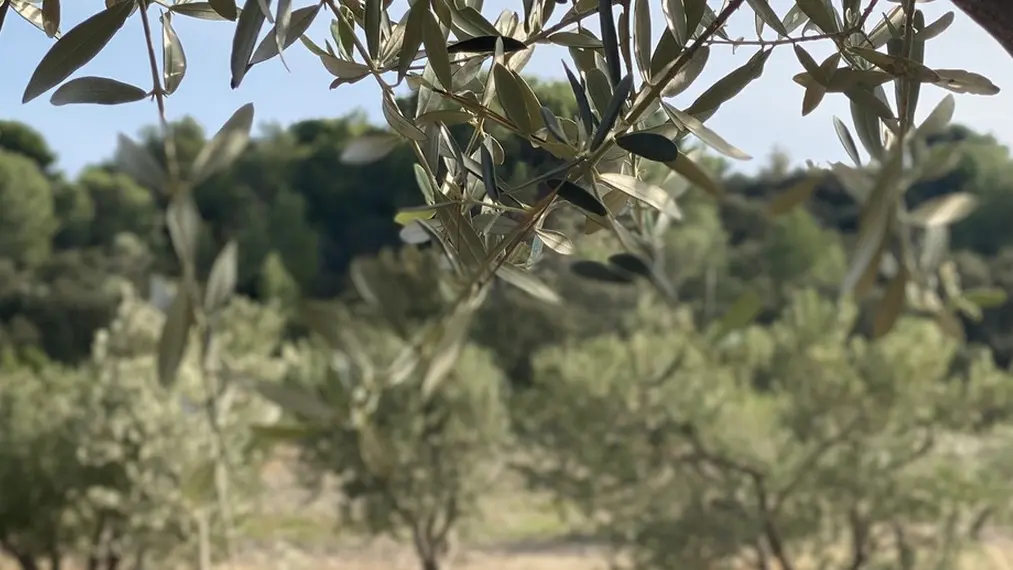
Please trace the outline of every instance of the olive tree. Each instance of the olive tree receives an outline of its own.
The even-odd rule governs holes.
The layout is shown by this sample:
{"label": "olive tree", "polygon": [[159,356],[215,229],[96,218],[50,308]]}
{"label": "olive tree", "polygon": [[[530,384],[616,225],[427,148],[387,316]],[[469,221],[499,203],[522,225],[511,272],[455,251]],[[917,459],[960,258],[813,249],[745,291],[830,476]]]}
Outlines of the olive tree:
{"label": "olive tree", "polygon": [[[272,421],[275,411],[260,399],[233,388],[217,396],[216,432],[202,419],[209,396],[194,353],[180,367],[180,381],[168,390],[157,384],[157,347],[165,315],[125,286],[118,314],[109,326],[98,332],[91,361],[74,371],[47,364],[36,370],[15,362],[6,364],[0,376],[0,456],[2,460],[0,499],[0,547],[28,570],[47,560],[58,568],[61,562],[75,560],[93,569],[140,568],[152,561],[170,560],[182,555],[194,560],[201,543],[216,538],[207,522],[228,513],[242,514],[259,479],[258,456],[246,454],[252,423]],[[279,337],[282,320],[268,309],[235,299],[223,313],[228,322],[219,338],[223,362],[268,381],[282,378],[285,361],[268,356]],[[217,481],[234,489],[228,506],[214,490],[216,467],[227,462],[227,478]],[[217,455],[221,438],[226,456]]]}
{"label": "olive tree", "polygon": [[299,349],[289,352],[293,364],[285,384],[260,386],[263,392],[285,408],[295,425],[264,426],[260,432],[295,444],[302,467],[303,482],[315,487],[330,477],[337,480],[342,521],[374,535],[384,534],[411,541],[423,570],[439,570],[451,554],[457,531],[478,513],[478,501],[502,473],[510,436],[505,396],[506,380],[487,351],[459,338],[447,357],[433,367],[417,370],[407,362],[397,377],[381,374],[381,365],[397,356],[406,340],[427,323],[425,317],[453,299],[453,292],[438,268],[439,257],[408,248],[396,257],[388,253],[375,260],[358,262],[353,269],[360,296],[359,303],[316,305],[313,310],[315,335]]}
{"label": "olive tree", "polygon": [[535,485],[580,505],[603,537],[630,554],[633,567],[872,568],[950,567],[988,519],[1008,511],[1004,466],[1010,445],[1010,425],[982,422],[984,410],[1011,397],[1009,374],[996,369],[987,355],[956,359],[958,344],[926,319],[904,318],[893,332],[876,343],[850,334],[856,309],[841,308],[810,291],[799,295],[779,321],[769,328],[754,326],[726,336],[715,346],[707,334],[696,331],[687,315],[674,314],[675,325],[645,328],[624,344],[606,336],[544,351],[535,358],[535,386],[520,398],[516,418],[518,437],[529,454],[521,466]]}

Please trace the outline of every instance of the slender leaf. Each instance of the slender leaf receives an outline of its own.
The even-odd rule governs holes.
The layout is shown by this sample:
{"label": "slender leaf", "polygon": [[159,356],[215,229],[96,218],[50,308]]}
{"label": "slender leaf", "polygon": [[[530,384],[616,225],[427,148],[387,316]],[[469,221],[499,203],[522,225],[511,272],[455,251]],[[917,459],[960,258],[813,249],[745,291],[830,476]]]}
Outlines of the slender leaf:
{"label": "slender leaf", "polygon": [[160,385],[167,388],[174,384],[179,368],[188,347],[191,328],[194,320],[193,310],[190,298],[183,287],[179,287],[169,308],[160,335],[157,354],[157,374]]}
{"label": "slender leaf", "polygon": [[601,173],[600,180],[609,187],[624,193],[655,208],[674,219],[678,220],[682,219],[682,213],[675,201],[663,188],[640,180],[632,176],[619,173]]}
{"label": "slender leaf", "polygon": [[109,78],[87,76],[74,79],[64,84],[55,91],[51,97],[50,102],[56,106],[71,104],[86,104],[115,105],[139,101],[147,97],[148,93],[141,88]]}
{"label": "slender leaf", "polygon": [[547,181],[549,187],[554,189],[558,188],[558,196],[563,199],[586,211],[598,216],[603,217],[608,216],[608,211],[602,203],[592,193],[580,186],[572,182],[561,179],[551,179]]}
{"label": "slender leaf", "polygon": [[213,263],[208,279],[204,300],[205,311],[211,313],[223,307],[234,292],[238,277],[238,244],[232,240],[227,243]]}
{"label": "slender leaf", "polygon": [[168,12],[161,16],[163,36],[163,86],[166,94],[170,95],[175,92],[185,75],[187,64],[186,56],[182,45],[171,23],[171,13]]}
{"label": "slender leaf", "polygon": [[527,48],[526,44],[513,38],[509,37],[493,35],[475,37],[448,45],[447,50],[449,54],[466,53],[493,53],[496,48],[496,42],[502,39],[503,45],[504,53],[510,53],[522,50]]}
{"label": "slender leaf", "polygon": [[228,167],[242,153],[249,141],[254,117],[254,107],[252,103],[248,103],[237,109],[215,135],[212,139],[207,142],[195,158],[191,171],[191,183],[195,186]]}
{"label": "slender leaf", "polygon": [[605,140],[615,125],[619,117],[632,89],[633,78],[632,74],[627,74],[617,85],[608,106],[602,115],[601,121],[598,126],[591,141],[590,146],[592,151],[596,150]]}
{"label": "slender leaf", "polygon": [[133,3],[128,2],[112,6],[88,18],[76,26],[54,43],[35,69],[23,94],[22,103],[27,103],[54,87],[90,61],[100,52],[123,26],[133,7]]}
{"label": "slender leaf", "polygon": [[249,68],[258,37],[266,19],[264,12],[258,4],[258,0],[246,0],[242,11],[238,16],[236,27],[234,34],[230,59],[231,71],[231,88],[235,89],[239,87]]}
{"label": "slender leaf", "polygon": [[616,138],[616,143],[620,148],[649,160],[663,163],[673,161],[678,157],[679,150],[675,143],[660,134],[645,132],[638,132],[624,135]]}

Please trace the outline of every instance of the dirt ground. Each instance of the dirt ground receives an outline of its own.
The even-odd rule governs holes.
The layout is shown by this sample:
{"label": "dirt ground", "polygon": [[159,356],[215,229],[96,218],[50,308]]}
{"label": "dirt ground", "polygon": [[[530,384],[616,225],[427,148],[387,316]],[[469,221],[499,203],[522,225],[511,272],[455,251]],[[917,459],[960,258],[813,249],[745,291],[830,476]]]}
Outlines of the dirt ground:
{"label": "dirt ground", "polygon": [[[410,547],[385,540],[370,541],[342,536],[331,507],[334,497],[325,494],[312,501],[297,485],[290,469],[291,459],[283,455],[265,469],[265,481],[269,488],[263,528],[246,528],[246,544],[232,564],[221,565],[223,570],[417,570],[418,564]],[[448,564],[448,570],[604,570],[608,568],[607,553],[603,548],[565,536],[567,525],[546,501],[531,497],[519,498],[515,490],[508,496],[492,497],[486,510],[497,513],[481,522],[471,538]],[[985,540],[980,550],[967,556],[959,570],[1013,570],[1013,533],[985,532]]]}

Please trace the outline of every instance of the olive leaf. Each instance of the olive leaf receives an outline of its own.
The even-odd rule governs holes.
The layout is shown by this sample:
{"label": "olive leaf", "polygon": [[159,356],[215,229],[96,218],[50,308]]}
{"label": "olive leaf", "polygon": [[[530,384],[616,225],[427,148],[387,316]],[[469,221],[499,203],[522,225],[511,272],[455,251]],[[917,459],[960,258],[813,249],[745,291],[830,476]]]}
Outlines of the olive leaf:
{"label": "olive leaf", "polygon": [[873,325],[873,338],[880,338],[884,336],[893,328],[903,311],[905,304],[907,287],[909,275],[905,266],[901,265],[896,273],[889,282],[882,298],[876,308]]}
{"label": "olive leaf", "polygon": [[669,139],[659,134],[647,132],[634,132],[616,138],[616,143],[620,148],[649,160],[663,163],[673,161],[678,157],[679,150],[675,143]]}
{"label": "olive leaf", "polygon": [[[398,59],[398,81],[403,80],[410,68],[424,40],[425,26],[425,19],[428,14],[428,3],[423,1],[417,1],[410,8],[405,22],[403,39]],[[445,83],[443,88],[450,88]],[[382,0],[375,0],[379,4]]]}
{"label": "olive leaf", "polygon": [[395,148],[401,144],[402,140],[399,136],[387,134],[371,134],[357,137],[347,144],[343,150],[340,159],[343,164],[355,166],[370,164],[380,160],[390,154]]}
{"label": "olive leaf", "polygon": [[[376,60],[380,51],[381,45],[381,29],[383,13],[383,0],[365,0],[364,15],[364,27],[366,34],[366,44],[369,56],[372,60]],[[428,11],[428,2],[416,2],[423,5],[422,9]]]}
{"label": "olive leaf", "polygon": [[191,170],[191,184],[195,186],[228,167],[243,151],[249,142],[254,116],[254,107],[252,103],[248,103],[237,109],[212,138],[202,148],[194,160]]}
{"label": "olive leaf", "polygon": [[166,94],[170,95],[175,92],[185,75],[187,64],[185,52],[177,34],[171,24],[171,13],[167,12],[161,16],[161,20],[163,31],[163,87]]}
{"label": "olive leaf", "polygon": [[[237,20],[238,12],[235,0],[210,0],[207,4],[211,7],[213,11],[226,20],[233,21]],[[179,6],[179,4],[175,4],[174,7]]]}
{"label": "olive leaf", "polygon": [[500,63],[494,63],[493,70],[497,97],[500,104],[509,119],[522,131],[526,133],[531,133],[535,131],[535,126],[532,122],[525,101],[525,95],[519,82],[519,78],[510,71],[507,67]]}
{"label": "olive leaf", "polygon": [[133,8],[133,2],[114,5],[86,19],[69,31],[53,44],[34,71],[23,94],[22,103],[27,103],[54,87],[93,59],[122,27]]}
{"label": "olive leaf", "polygon": [[917,226],[926,227],[948,226],[960,221],[972,213],[978,207],[978,200],[975,195],[967,192],[956,192],[934,198],[922,203],[908,214],[909,221]]}
{"label": "olive leaf", "polygon": [[441,85],[447,90],[453,90],[452,75],[450,57],[447,47],[447,41],[441,28],[434,15],[428,9],[425,13],[422,25],[422,34],[428,61]]}
{"label": "olive leaf", "polygon": [[61,19],[61,5],[60,0],[42,0],[42,7],[43,29],[47,36],[51,38],[55,37],[59,30]]}
{"label": "olive leaf", "polygon": [[631,197],[647,204],[676,220],[682,219],[682,213],[675,201],[663,188],[641,180],[635,177],[619,173],[603,173],[598,176],[600,181],[610,188],[624,193]]}
{"label": "olive leaf", "polygon": [[408,139],[421,142],[427,140],[425,133],[404,116],[389,93],[383,93],[382,111],[387,122],[396,133]]}
{"label": "olive leaf", "polygon": [[773,50],[769,49],[761,49],[744,64],[720,79],[697,98],[694,102],[685,112],[691,115],[698,115],[708,112],[714,112],[724,103],[737,95],[749,84],[761,76],[766,62]]}
{"label": "olive leaf", "polygon": [[585,128],[585,131],[589,137],[594,131],[595,118],[591,110],[585,89],[568,67],[564,61],[563,66],[572,90],[574,94],[581,120]]}
{"label": "olive leaf", "polygon": [[550,188],[558,190],[557,196],[571,203],[581,209],[601,217],[608,216],[608,211],[599,199],[595,197],[592,193],[575,183],[562,179],[551,179],[547,181]]}
{"label": "olive leaf", "polygon": [[232,239],[222,249],[212,265],[209,275],[204,298],[204,307],[206,312],[212,313],[223,307],[235,290],[238,277],[238,244]]}
{"label": "olive leaf", "polygon": [[529,272],[508,263],[503,263],[496,271],[496,275],[508,283],[543,301],[554,304],[560,303],[562,299],[557,293]]}
{"label": "olive leaf", "polygon": [[596,150],[605,140],[615,125],[619,117],[632,89],[633,78],[632,74],[628,74],[620,80],[616,87],[609,104],[602,115],[601,121],[598,126],[591,141],[590,146],[592,151]]}
{"label": "olive leaf", "polygon": [[166,174],[164,169],[152,155],[143,147],[139,145],[129,138],[122,134],[118,134],[117,140],[118,142],[116,156],[117,167],[141,184],[147,186],[156,191],[164,191],[166,184]]}
{"label": "olive leaf", "polygon": [[746,0],[749,5],[760,20],[775,31],[780,37],[787,37],[789,34],[782,21],[777,15],[766,0]]}
{"label": "olive leaf", "polygon": [[723,339],[729,334],[746,326],[751,323],[763,308],[763,301],[755,291],[747,291],[738,298],[733,304],[722,316],[711,330],[709,335],[713,343]]}
{"label": "olive leaf", "polygon": [[690,31],[688,26],[685,8],[682,0],[664,0],[662,4],[662,8],[666,21],[668,30],[678,46],[685,46]]}
{"label": "olive leaf", "polygon": [[778,193],[767,206],[767,211],[770,216],[778,216],[786,213],[792,210],[797,206],[807,201],[812,195],[825,178],[825,172],[821,171],[804,176],[786,189]]}
{"label": "olive leaf", "polygon": [[613,86],[617,86],[621,80],[621,66],[619,48],[613,11],[613,4],[612,0],[598,0],[598,6],[599,22],[606,62],[610,81]]}
{"label": "olive leaf", "polygon": [[172,302],[167,311],[166,317],[160,334],[157,355],[157,377],[161,386],[168,388],[174,384],[180,364],[186,352],[189,342],[190,330],[194,321],[194,315],[190,297],[183,287],[179,287]]}
{"label": "olive leaf", "polygon": [[488,196],[494,201],[499,201],[499,191],[496,180],[495,166],[492,155],[488,148],[487,144],[480,145],[482,173],[482,180],[485,186]]}
{"label": "olive leaf", "polygon": [[834,116],[833,119],[835,130],[841,143],[845,150],[856,166],[861,167],[861,159],[857,147],[849,129],[838,117]]}
{"label": "olive leaf", "polygon": [[449,54],[466,53],[494,53],[497,41],[502,41],[504,53],[510,53],[526,49],[526,44],[514,38],[496,35],[476,36],[475,37],[448,45],[447,50]]}
{"label": "olive leaf", "polygon": [[174,4],[168,8],[169,12],[203,20],[216,21],[221,21],[225,20],[234,21],[237,17],[239,13],[235,4],[235,0],[214,0],[211,2],[196,2],[178,3]]}
{"label": "olive leaf", "polygon": [[723,137],[704,125],[700,120],[686,112],[681,111],[666,102],[662,102],[662,108],[672,121],[690,132],[706,145],[724,156],[739,160],[751,160],[751,156],[726,141]]}
{"label": "olive leaf", "polygon": [[569,268],[572,273],[584,278],[601,282],[619,284],[628,284],[633,282],[633,276],[626,272],[595,261],[587,260],[579,260],[570,264]]}
{"label": "olive leaf", "polygon": [[58,106],[70,104],[86,104],[115,105],[143,100],[148,94],[144,89],[112,79],[101,77],[86,76],[72,80],[64,84],[55,91],[50,99],[51,104]]}
{"label": "olive leaf", "polygon": [[[315,19],[322,5],[320,3],[294,10],[291,14],[286,35],[281,50],[287,49],[304,34]],[[257,47],[249,62],[250,67],[268,60],[280,54],[278,41],[276,35],[276,26],[270,30]]]}
{"label": "olive leaf", "polygon": [[266,18],[265,14],[258,4],[258,0],[246,0],[242,11],[238,16],[233,39],[230,59],[231,73],[231,80],[230,84],[232,89],[238,88],[250,67],[250,63],[252,58],[257,40]]}

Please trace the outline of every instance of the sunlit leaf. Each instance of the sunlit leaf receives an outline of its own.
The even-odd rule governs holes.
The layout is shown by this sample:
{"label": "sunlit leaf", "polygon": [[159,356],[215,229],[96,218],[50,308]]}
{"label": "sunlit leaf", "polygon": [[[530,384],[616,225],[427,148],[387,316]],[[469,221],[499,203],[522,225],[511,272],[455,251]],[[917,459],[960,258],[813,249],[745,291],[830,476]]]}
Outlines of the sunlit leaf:
{"label": "sunlit leaf", "polygon": [[536,298],[549,303],[556,304],[562,300],[557,293],[529,272],[508,263],[504,263],[496,272],[496,275],[505,281],[515,286]]}
{"label": "sunlit leaf", "polygon": [[631,197],[647,204],[653,207],[674,219],[678,220],[682,219],[682,213],[675,201],[663,188],[621,173],[602,173],[599,178],[604,184],[613,189],[625,193]]}
{"label": "sunlit leaf", "polygon": [[357,137],[351,140],[343,149],[340,159],[343,164],[356,166],[374,163],[389,155],[391,151],[401,144],[402,139],[396,135],[384,134],[371,134]]}
{"label": "sunlit leaf", "polygon": [[175,92],[185,75],[187,64],[186,56],[182,45],[171,23],[171,13],[166,13],[161,16],[162,26],[163,74],[163,86],[166,94],[170,95]]}
{"label": "sunlit leaf", "polygon": [[977,208],[978,200],[976,196],[967,192],[956,192],[931,199],[921,204],[909,214],[909,219],[913,224],[924,227],[948,226],[965,218]]}

